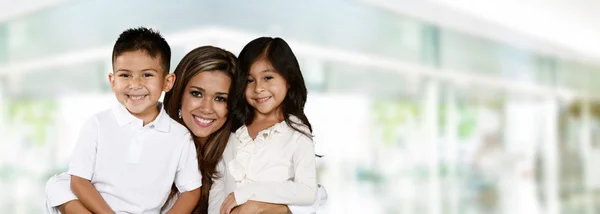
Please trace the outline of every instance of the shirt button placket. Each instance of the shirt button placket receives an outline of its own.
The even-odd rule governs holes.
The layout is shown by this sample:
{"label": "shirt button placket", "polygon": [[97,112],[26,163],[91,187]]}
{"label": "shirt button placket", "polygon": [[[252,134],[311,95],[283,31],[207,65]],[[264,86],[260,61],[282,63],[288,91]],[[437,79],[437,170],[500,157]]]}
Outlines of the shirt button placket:
{"label": "shirt button placket", "polygon": [[128,159],[128,163],[139,163],[139,162],[143,148],[143,141],[141,137],[144,132],[147,129],[143,128],[136,131],[132,139],[132,141],[130,145]]}

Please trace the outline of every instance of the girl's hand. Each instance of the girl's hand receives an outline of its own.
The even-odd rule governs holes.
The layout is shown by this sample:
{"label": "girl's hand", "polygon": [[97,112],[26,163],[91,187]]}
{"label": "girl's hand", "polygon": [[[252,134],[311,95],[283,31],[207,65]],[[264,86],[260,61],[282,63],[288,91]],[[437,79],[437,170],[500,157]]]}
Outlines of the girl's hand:
{"label": "girl's hand", "polygon": [[260,209],[259,202],[251,201],[249,201],[245,203],[236,207],[232,210],[231,214],[260,214],[262,213]]}
{"label": "girl's hand", "polygon": [[291,212],[288,208],[287,205],[267,203],[250,200],[245,203],[234,208],[231,214],[267,214],[265,213],[272,214],[291,214]]}
{"label": "girl's hand", "polygon": [[237,204],[234,193],[232,192],[227,196],[222,205],[220,210],[220,214],[230,214],[233,209],[234,208],[238,205]]}

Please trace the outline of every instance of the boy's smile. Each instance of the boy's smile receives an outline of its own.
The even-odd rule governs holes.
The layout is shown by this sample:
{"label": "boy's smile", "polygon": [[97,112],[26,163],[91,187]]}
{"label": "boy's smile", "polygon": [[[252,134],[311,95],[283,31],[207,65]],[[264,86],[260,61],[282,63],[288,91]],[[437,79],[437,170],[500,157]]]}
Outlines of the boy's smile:
{"label": "boy's smile", "polygon": [[135,51],[126,52],[116,57],[114,61],[114,72],[109,75],[109,80],[113,91],[119,102],[126,107],[129,112],[136,117],[143,120],[145,124],[153,121],[159,112],[156,105],[163,92],[171,89],[174,79],[174,74],[164,75],[164,70],[161,65],[160,56],[152,57],[144,51],[139,50]]}

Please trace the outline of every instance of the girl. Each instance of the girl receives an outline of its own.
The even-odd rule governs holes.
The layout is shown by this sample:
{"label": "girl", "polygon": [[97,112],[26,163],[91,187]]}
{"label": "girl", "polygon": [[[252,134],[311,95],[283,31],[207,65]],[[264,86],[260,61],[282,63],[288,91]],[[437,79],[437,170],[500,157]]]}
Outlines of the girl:
{"label": "girl", "polygon": [[221,214],[229,214],[234,207],[245,203],[249,200],[279,204],[300,205],[311,205],[315,199],[317,190],[315,156],[311,126],[304,112],[304,107],[307,97],[307,91],[297,59],[288,44],[281,38],[262,37],[252,41],[244,47],[239,56],[239,68],[236,74],[236,85],[232,111],[235,133],[231,135],[223,156],[228,172],[225,187],[225,192],[232,192],[225,199],[221,207]]}

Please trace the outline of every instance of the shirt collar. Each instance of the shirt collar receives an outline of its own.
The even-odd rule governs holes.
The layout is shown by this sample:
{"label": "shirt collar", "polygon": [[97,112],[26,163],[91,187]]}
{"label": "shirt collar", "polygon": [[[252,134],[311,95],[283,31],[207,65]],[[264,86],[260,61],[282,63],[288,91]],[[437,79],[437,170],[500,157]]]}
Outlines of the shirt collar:
{"label": "shirt collar", "polygon": [[170,130],[171,120],[171,119],[164,109],[163,106],[163,104],[159,102],[158,104],[160,109],[159,115],[157,117],[154,121],[148,124],[149,125],[154,125],[157,130],[163,132],[167,132]]}
{"label": "shirt collar", "polygon": [[[267,133],[268,136],[272,136],[275,133],[283,133],[291,129],[284,120],[266,129],[259,132],[259,134],[260,135],[260,133]],[[241,142],[240,143],[244,145],[252,141],[252,139],[249,135],[248,133],[247,126],[243,125],[235,131],[236,136],[237,135]],[[300,119],[293,115],[289,115],[289,118],[293,125],[297,126],[294,123],[302,124],[302,121]],[[257,138],[260,137],[258,135]]]}
{"label": "shirt collar", "polygon": [[[113,111],[119,126],[124,126],[132,123],[136,123],[136,125],[142,126],[143,122],[141,119],[137,118],[130,113],[126,108],[126,107],[119,103],[116,107],[113,108]],[[159,114],[154,121],[150,122],[146,126],[157,129],[162,132],[168,132],[170,129],[170,118],[164,109],[162,103],[159,102],[157,108],[160,108]]]}

